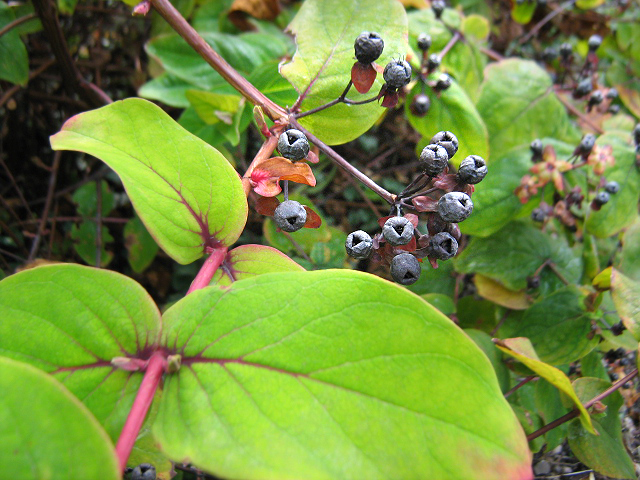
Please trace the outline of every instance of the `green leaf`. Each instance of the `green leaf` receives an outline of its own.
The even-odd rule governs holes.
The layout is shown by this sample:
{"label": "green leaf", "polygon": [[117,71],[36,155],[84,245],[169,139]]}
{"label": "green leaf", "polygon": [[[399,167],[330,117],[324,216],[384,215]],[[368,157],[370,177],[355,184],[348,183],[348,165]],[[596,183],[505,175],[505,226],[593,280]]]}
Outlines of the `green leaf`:
{"label": "green leaf", "polygon": [[247,79],[252,84],[271,100],[279,105],[289,107],[293,105],[297,98],[297,92],[289,82],[281,76],[278,70],[280,62],[276,60],[264,63],[250,73]]}
{"label": "green leaf", "polygon": [[[302,6],[288,28],[296,37],[297,50],[292,60],[280,68],[281,74],[293,85],[303,98],[300,110],[307,111],[338,98],[347,85],[354,60],[354,41],[362,31],[374,31],[379,33],[385,42],[384,52],[376,63],[385,65],[394,58],[404,56],[407,51],[407,19],[403,6],[395,0],[380,0],[373,2],[365,0],[344,1],[340,0],[307,0]],[[339,104],[328,109],[300,119],[300,123],[329,145],[341,144],[357,138],[370,128],[386,110],[375,102],[370,104],[354,106]],[[361,100],[377,95],[383,82],[380,74],[368,94],[359,94],[352,88],[347,98]]]}
{"label": "green leaf", "polygon": [[[569,283],[578,283],[582,273],[582,259],[573,253],[563,238],[554,238],[529,225],[523,223],[511,222],[501,230],[486,238],[472,238],[470,245],[455,259],[455,268],[462,273],[478,273],[497,281],[510,290],[517,291],[527,287],[527,277],[532,275],[545,261],[550,260],[555,264],[557,269]],[[541,283],[538,291],[542,296],[563,286],[562,281],[548,268],[544,268],[540,274]]]}
{"label": "green leaf", "polygon": [[477,109],[487,126],[489,134],[491,159],[500,159],[507,152],[520,145],[529,145],[533,139],[548,137],[564,140],[575,137],[565,108],[555,96],[551,79],[548,73],[532,61],[516,59],[509,59],[490,64],[485,70],[485,80],[481,88]]}
{"label": "green leaf", "polygon": [[464,18],[461,29],[466,38],[469,35],[474,37],[478,40],[482,40],[487,38],[490,32],[490,23],[488,19],[483,16],[476,14],[472,14]]}
{"label": "green leaf", "polygon": [[207,288],[191,293],[164,314],[163,342],[183,354],[182,370],[167,378],[154,434],[171,459],[186,459],[220,477],[252,479],[278,478],[333,479],[437,478],[458,479],[532,479],[530,456],[522,430],[499,389],[492,367],[482,352],[450,320],[416,296],[398,286],[371,275],[352,271],[326,271],[268,274],[234,283],[229,289]]}
{"label": "green leaf", "polygon": [[[636,479],[634,464],[625,448],[622,437],[620,420],[618,413],[623,404],[623,399],[618,391],[601,400],[607,408],[604,415],[596,415],[592,419],[594,425],[600,436],[594,436],[587,433],[578,421],[574,421],[569,424],[569,432],[568,439],[571,450],[581,462],[603,475],[623,479]],[[584,377],[577,379],[574,383],[574,388],[581,401],[586,402],[611,387],[611,383],[600,379]]]}
{"label": "green leaf", "polygon": [[59,133],[50,138],[54,150],[68,149],[85,152],[100,158],[118,173],[137,213],[160,247],[177,262],[186,265],[201,257],[206,246],[232,245],[245,227],[248,207],[241,183],[236,172],[219,152],[186,131],[157,106],[144,100],[135,98],[116,102],[102,108],[77,115],[66,122]]}
{"label": "green leaf", "polygon": [[104,430],[85,406],[56,380],[42,371],[31,366],[8,358],[0,357],[0,453],[0,464],[2,468],[2,478],[28,480],[66,480],[74,478],[116,480],[121,478],[114,448]]}
{"label": "green leaf", "polygon": [[602,362],[602,354],[596,349],[581,359],[580,364],[582,375],[586,377],[594,377],[609,381],[608,373]]}
{"label": "green leaf", "polygon": [[[95,182],[89,182],[77,189],[72,196],[73,201],[77,206],[78,213],[83,217],[95,217],[97,212],[97,190]],[[102,196],[101,201],[102,206],[101,210],[101,214],[104,218],[110,213],[114,206],[114,195],[110,190],[107,182],[101,181]]]}
{"label": "green leaf", "polygon": [[188,90],[185,95],[203,121],[208,124],[214,124],[222,122],[228,125],[232,124],[233,120],[233,116],[238,110],[244,106],[244,99],[239,95],[228,95],[210,92],[195,90]]}
{"label": "green leaf", "polygon": [[528,24],[531,20],[536,9],[538,5],[538,2],[534,0],[526,0],[523,2],[513,2],[512,5],[511,15],[513,20],[521,24]]}
{"label": "green leaf", "polygon": [[506,392],[510,386],[510,374],[508,369],[503,360],[503,355],[502,353],[491,340],[491,336],[482,331],[474,329],[465,329],[464,331],[476,344],[485,354],[490,361],[493,367],[499,383],[502,393]]}
{"label": "green leaf", "polygon": [[[71,237],[74,243],[74,249],[83,261],[89,265],[95,265],[97,249],[96,245],[97,235],[96,222],[82,222],[78,225],[73,225],[71,232]],[[101,232],[102,233],[100,265],[103,268],[109,265],[114,256],[113,252],[106,249],[106,245],[111,243],[115,240],[107,228],[103,224]]]}
{"label": "green leaf", "polygon": [[580,411],[580,422],[587,431],[595,435],[595,431],[592,424],[589,414],[576,394],[568,377],[559,369],[543,362],[539,359],[530,341],[526,338],[512,338],[496,341],[498,348],[522,363],[541,377],[548,381],[566,395]]}
{"label": "green leaf", "polygon": [[275,248],[259,245],[243,245],[228,252],[224,261],[211,280],[210,285],[228,286],[236,281],[267,273],[293,271],[301,271],[305,269]]}
{"label": "green leaf", "polygon": [[440,263],[438,269],[428,268],[423,269],[421,276],[416,283],[408,287],[409,290],[419,295],[430,293],[437,293],[446,295],[453,297],[455,286],[455,273],[453,269],[453,262],[448,261]]}
{"label": "green leaf", "polygon": [[436,293],[428,293],[420,296],[422,298],[441,312],[446,315],[450,315],[456,313],[456,306],[453,300],[450,296],[442,294]]}
{"label": "green leaf", "polygon": [[459,140],[459,149],[452,161],[456,166],[469,155],[475,154],[485,158],[489,156],[487,129],[471,101],[457,83],[453,81],[451,87],[440,94],[439,99],[434,93],[432,89],[427,89],[426,93],[431,101],[431,106],[427,115],[423,117],[417,117],[410,113],[410,105],[413,99],[422,89],[421,85],[416,85],[409,95],[405,104],[405,109],[410,123],[423,137],[416,148],[421,151],[435,134],[444,129],[453,132]]}
{"label": "green leaf", "polygon": [[138,95],[148,99],[160,101],[167,105],[179,108],[187,108],[190,104],[186,97],[186,91],[193,88],[193,85],[182,79],[168,73],[164,73],[142,85],[138,91]]}
{"label": "green leaf", "polygon": [[636,340],[640,341],[640,282],[631,279],[613,268],[611,275],[611,294],[618,313],[626,328],[632,333]]}
{"label": "green leaf", "polygon": [[[284,35],[275,36],[270,34],[256,33],[247,33],[236,35],[214,32],[201,32],[201,35],[207,43],[239,72],[247,74],[267,61],[285,56],[291,49],[291,41]],[[156,37],[147,43],[146,48],[148,54],[162,65],[166,72],[199,88],[211,91],[219,84],[224,82],[219,74],[194,50],[177,34],[169,34]]]}
{"label": "green leaf", "polygon": [[112,367],[111,361],[116,357],[149,358],[143,353],[156,344],[160,330],[160,314],[152,299],[140,285],[127,277],[113,272],[71,264],[54,264],[24,271],[5,278],[0,285],[0,354],[32,365],[54,375],[60,381],[89,408],[113,439],[118,437],[143,376]]}
{"label": "green leaf", "polygon": [[638,215],[637,206],[640,188],[640,174],[635,164],[636,155],[634,149],[620,137],[614,134],[605,134],[598,138],[597,145],[601,147],[607,145],[612,145],[615,164],[611,167],[607,168],[604,173],[607,181],[618,181],[621,190],[616,194],[611,196],[609,202],[598,211],[591,211],[586,222],[586,229],[595,236],[603,238],[613,235],[634,222]]}
{"label": "green leaf", "polygon": [[61,13],[67,15],[73,15],[74,12],[78,2],[78,0],[57,0],[58,8],[60,12]]}
{"label": "green leaf", "polygon": [[637,218],[634,224],[626,230],[622,239],[622,247],[616,269],[631,279],[636,281],[640,281],[640,218]]}
{"label": "green leaf", "polygon": [[587,10],[588,9],[593,9],[603,4],[605,0],[577,0],[576,2],[576,6],[581,9]]}
{"label": "green leaf", "polygon": [[127,258],[130,265],[134,272],[139,273],[143,272],[152,262],[158,251],[158,246],[146,229],[137,215],[126,223],[124,230],[124,234],[125,246],[128,252]]}
{"label": "green leaf", "polygon": [[[11,30],[0,37],[0,79],[24,86],[28,81],[28,67],[29,69],[27,50],[17,31]],[[4,1],[0,1],[0,29],[16,19],[11,9]]]}
{"label": "green leaf", "polygon": [[478,295],[499,305],[515,310],[522,310],[526,309],[531,305],[531,301],[526,292],[522,290],[518,291],[513,291],[506,288],[500,283],[482,275],[478,274],[474,276],[473,281],[477,289]]}
{"label": "green leaf", "polygon": [[526,337],[531,341],[539,357],[543,362],[558,365],[568,364],[581,358],[590,352],[597,344],[599,339],[593,335],[592,328],[593,315],[586,311],[584,304],[585,296],[576,286],[568,286],[554,292],[538,301],[526,310],[522,318],[512,321],[508,317],[503,325],[501,333],[510,337]]}

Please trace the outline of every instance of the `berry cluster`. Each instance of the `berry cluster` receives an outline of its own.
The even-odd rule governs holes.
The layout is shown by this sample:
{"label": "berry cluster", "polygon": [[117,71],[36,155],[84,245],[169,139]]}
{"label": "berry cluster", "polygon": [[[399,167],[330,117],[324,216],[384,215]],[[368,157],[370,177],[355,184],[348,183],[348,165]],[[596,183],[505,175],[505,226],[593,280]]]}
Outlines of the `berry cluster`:
{"label": "berry cluster", "polygon": [[[398,283],[408,285],[415,283],[421,275],[421,259],[427,257],[434,269],[438,267],[438,260],[448,260],[456,255],[461,234],[457,224],[469,217],[473,210],[473,203],[470,197],[474,190],[474,185],[480,182],[487,174],[486,162],[478,155],[470,155],[462,161],[457,173],[449,173],[452,168],[449,163],[458,150],[458,140],[452,132],[442,131],[435,135],[421,153],[419,160],[421,171],[417,176],[403,191],[398,194],[390,216],[378,219],[382,231],[372,237],[361,229],[348,235],[345,245],[348,254],[355,259],[371,259],[376,262],[389,264],[392,278]],[[416,214],[403,214],[403,209],[412,209],[425,214],[427,234],[423,234],[417,229],[420,219]]]}

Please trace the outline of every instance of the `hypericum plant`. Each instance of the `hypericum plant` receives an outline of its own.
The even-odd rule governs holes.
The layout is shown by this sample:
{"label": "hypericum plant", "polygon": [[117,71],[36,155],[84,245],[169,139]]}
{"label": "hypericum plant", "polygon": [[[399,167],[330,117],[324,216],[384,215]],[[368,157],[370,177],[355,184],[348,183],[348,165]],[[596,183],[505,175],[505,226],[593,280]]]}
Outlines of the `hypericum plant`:
{"label": "hypericum plant", "polygon": [[[360,1],[306,0],[287,28],[296,38],[295,54],[278,67],[282,77],[274,78],[275,61],[290,53],[288,39],[264,32],[234,36],[211,30],[206,2],[192,17],[193,28],[168,0],[145,0],[134,8],[136,15],[156,11],[176,32],[155,36],[146,49],[165,72],[141,88],[141,95],[186,109],[178,122],[148,100],[129,98],[71,117],[51,139],[53,150],[74,150],[99,158],[118,175],[136,214],[124,234],[147,238],[180,265],[204,260],[185,297],[160,310],[140,284],[119,273],[71,264],[47,265],[13,274],[0,283],[0,389],[11,392],[0,397],[0,463],[7,478],[170,478],[174,468],[210,472],[221,478],[268,479],[533,479],[532,452],[555,449],[566,440],[579,461],[607,475],[631,479],[634,466],[623,445],[618,409],[629,399],[637,369],[629,367],[628,351],[638,351],[640,279],[637,216],[639,126],[612,107],[629,95],[626,84],[603,76],[601,68],[629,51],[629,32],[621,21],[617,51],[596,34],[584,42],[584,63],[572,45],[544,46],[544,67],[520,58],[505,59],[483,45],[492,25],[479,14],[464,15],[437,0],[427,9],[408,11],[396,0]],[[331,147],[357,139],[382,117],[403,112],[421,137],[403,186],[378,184]],[[379,232],[363,226],[346,236],[327,226],[311,199],[289,189],[295,183],[316,188],[326,158],[386,203],[387,217],[369,196]],[[251,244],[234,247],[244,230],[250,207],[265,217],[265,236],[273,246],[281,236],[307,258],[334,255],[343,267],[345,250],[363,268],[380,271],[423,297],[371,274],[347,270],[307,271],[277,248]],[[78,255],[86,261],[97,243],[97,265],[109,264],[109,231],[92,232],[85,220],[108,213],[114,202],[105,183],[75,193],[82,223],[71,232]],[[236,145],[253,118],[262,146],[246,169],[238,172],[216,146]],[[318,231],[333,236],[340,253],[306,252],[320,243]],[[88,101],[110,103],[96,86],[80,82]],[[568,117],[567,108],[598,135],[580,132]],[[521,21],[532,5],[515,2],[513,16]],[[621,374],[612,385],[601,360]],[[38,0],[35,7],[44,21],[48,6]],[[138,272],[156,253],[131,266]]]}

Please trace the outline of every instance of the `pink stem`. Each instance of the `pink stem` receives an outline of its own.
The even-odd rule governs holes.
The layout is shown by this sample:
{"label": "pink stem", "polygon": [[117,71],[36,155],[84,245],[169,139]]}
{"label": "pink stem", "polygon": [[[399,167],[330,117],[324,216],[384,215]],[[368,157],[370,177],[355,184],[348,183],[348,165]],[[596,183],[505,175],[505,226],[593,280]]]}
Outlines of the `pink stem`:
{"label": "pink stem", "polygon": [[196,290],[198,290],[208,286],[215,273],[223,262],[227,253],[227,248],[223,246],[222,248],[212,249],[211,254],[204,263],[192,283],[187,293],[187,295]]}
{"label": "pink stem", "polygon": [[154,396],[166,367],[166,359],[161,352],[155,352],[151,357],[146,368],[143,380],[141,384],[132,407],[117,442],[116,451],[119,461],[120,469],[122,472],[126,468],[127,462],[144,421],[147,413],[153,401]]}

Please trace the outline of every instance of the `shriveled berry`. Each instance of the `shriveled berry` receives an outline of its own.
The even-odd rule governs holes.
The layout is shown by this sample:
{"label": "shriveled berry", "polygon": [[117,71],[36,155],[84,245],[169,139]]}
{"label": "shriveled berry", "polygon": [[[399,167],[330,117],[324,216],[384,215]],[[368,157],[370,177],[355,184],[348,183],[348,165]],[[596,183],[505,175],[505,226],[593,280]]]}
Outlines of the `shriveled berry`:
{"label": "shriveled berry", "polygon": [[622,334],[626,328],[622,321],[619,322],[611,326],[611,331],[614,336],[618,336]]}
{"label": "shriveled berry", "polygon": [[597,205],[601,206],[609,202],[610,198],[610,194],[606,191],[599,191],[594,198],[593,202]]}
{"label": "shriveled berry", "polygon": [[279,204],[274,213],[274,219],[279,228],[284,231],[289,233],[294,232],[300,229],[305,225],[307,217],[307,213],[303,206],[298,201],[288,200]]}
{"label": "shriveled berry", "polygon": [[585,96],[591,92],[593,87],[591,78],[586,78],[579,82],[574,91],[574,96],[577,98],[581,98]]}
{"label": "shriveled berry", "polygon": [[589,38],[588,43],[588,45],[589,51],[594,52],[601,46],[602,42],[602,37],[598,35],[593,35]]}
{"label": "shriveled berry", "polygon": [[458,242],[452,235],[446,232],[440,232],[430,238],[428,253],[431,256],[441,260],[447,260],[455,256],[458,250]]}
{"label": "shriveled berry", "polygon": [[596,139],[595,135],[591,134],[586,134],[582,139],[578,147],[581,153],[585,155],[590,153],[592,150],[595,144]]}
{"label": "shriveled berry", "polygon": [[610,105],[608,109],[608,112],[614,115],[620,112],[620,106],[616,104],[612,104],[614,105]]}
{"label": "shriveled berry", "polygon": [[542,57],[545,62],[549,63],[555,60],[558,56],[558,51],[553,47],[546,47],[542,54]]}
{"label": "shriveled berry", "polygon": [[409,63],[404,60],[393,60],[388,63],[383,72],[383,77],[387,85],[393,89],[398,89],[403,87],[409,83],[411,79],[411,73],[412,71]]}
{"label": "shriveled berry", "polygon": [[439,19],[441,16],[446,6],[445,2],[442,0],[432,0],[431,5],[433,11],[436,18]]}
{"label": "shriveled berry", "polygon": [[436,69],[440,66],[441,60],[441,58],[438,54],[434,53],[428,57],[428,64],[427,66],[430,71],[432,71]]}
{"label": "shriveled berry", "polygon": [[611,99],[616,99],[618,96],[619,95],[617,89],[614,87],[608,90],[606,94],[606,98]]}
{"label": "shriveled berry", "polygon": [[452,78],[447,74],[443,72],[438,78],[434,87],[435,91],[442,91],[446,90],[451,87],[452,82]]}
{"label": "shriveled berry", "polygon": [[364,31],[355,39],[354,47],[356,59],[361,63],[366,64],[370,64],[379,58],[383,51],[384,47],[384,42],[378,33],[374,32],[368,32]]}
{"label": "shriveled berry", "polygon": [[278,140],[278,149],[284,158],[294,161],[303,160],[308,155],[310,148],[309,143],[304,133],[296,129],[290,129],[281,134]]}
{"label": "shriveled berry", "polygon": [[567,59],[571,56],[573,50],[571,44],[567,43],[562,43],[559,48],[559,52],[562,58]]}
{"label": "shriveled berry", "polygon": [[604,99],[604,97],[601,91],[599,90],[595,90],[591,95],[588,102],[589,105],[592,106],[598,105],[602,103]]}
{"label": "shriveled berry", "polygon": [[540,139],[536,139],[532,141],[530,145],[530,149],[534,156],[539,157],[537,156],[542,156],[544,146],[541,140]]}
{"label": "shriveled berry", "polygon": [[364,259],[369,257],[373,250],[373,242],[371,236],[366,232],[362,230],[358,230],[348,234],[345,244],[347,254],[352,257],[358,259]]}
{"label": "shriveled berry", "polygon": [[419,158],[420,167],[424,173],[432,177],[439,175],[446,167],[449,159],[449,157],[445,148],[436,144],[430,144],[423,149]]}
{"label": "shriveled berry", "polygon": [[421,272],[421,267],[419,262],[411,253],[401,253],[393,258],[391,262],[391,275],[394,281],[403,285],[410,285],[414,283],[419,279]]}
{"label": "shriveled berry", "polygon": [[430,144],[436,144],[441,146],[445,148],[447,152],[449,159],[453,158],[458,150],[459,143],[457,138],[452,132],[448,131],[440,131],[430,140]]}
{"label": "shriveled berry", "polygon": [[468,195],[462,192],[455,191],[444,194],[439,200],[437,206],[437,212],[444,221],[455,223],[460,223],[470,216],[473,210],[473,203]]}
{"label": "shriveled berry", "polygon": [[421,117],[425,116],[428,112],[431,106],[431,102],[428,96],[423,93],[419,93],[421,94],[416,95],[410,105],[410,110],[412,114],[416,116]]}
{"label": "shriveled berry", "polygon": [[390,245],[395,246],[405,245],[410,242],[414,234],[414,226],[406,217],[398,216],[388,218],[382,229],[382,234],[385,239]]}
{"label": "shriveled berry", "polygon": [[429,50],[432,44],[432,40],[431,36],[425,33],[421,33],[417,38],[417,45],[420,50],[424,52],[425,51]]}
{"label": "shriveled berry", "polygon": [[537,289],[540,285],[540,277],[536,275],[534,276],[527,277],[527,288],[530,289]]}
{"label": "shriveled berry", "polygon": [[488,172],[485,160],[481,157],[477,155],[469,155],[461,162],[457,175],[459,180],[464,183],[471,184],[476,184],[482,181]]}
{"label": "shriveled berry", "polygon": [[536,222],[543,222],[547,217],[547,213],[544,209],[540,208],[536,208],[532,211],[531,216],[532,220]]}
{"label": "shriveled berry", "polygon": [[148,463],[144,463],[135,467],[132,471],[129,478],[132,480],[156,480],[156,470],[154,466]]}
{"label": "shriveled berry", "polygon": [[614,181],[610,181],[605,184],[604,188],[607,193],[611,194],[615,194],[619,192],[620,188],[618,182]]}

